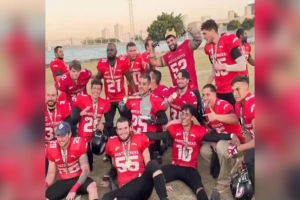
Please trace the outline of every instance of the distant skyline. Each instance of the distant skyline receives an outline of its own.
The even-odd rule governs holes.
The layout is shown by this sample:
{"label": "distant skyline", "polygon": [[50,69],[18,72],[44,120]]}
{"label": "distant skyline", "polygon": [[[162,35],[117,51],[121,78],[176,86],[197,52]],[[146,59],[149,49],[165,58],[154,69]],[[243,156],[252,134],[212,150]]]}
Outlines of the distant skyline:
{"label": "distant skyline", "polygon": [[[108,1],[90,0],[83,1],[81,0],[46,0],[46,40],[63,40],[71,38],[71,37],[81,39],[88,37],[102,37],[102,30],[109,29],[111,33],[110,35],[115,35],[114,30],[114,26],[117,24],[121,24],[123,29],[123,34],[129,31],[130,27],[129,22],[129,8],[127,0],[112,0]],[[200,21],[202,16],[210,16],[214,19],[218,19],[227,18],[228,12],[229,10],[233,10],[239,15],[244,15],[244,8],[247,4],[254,3],[254,0],[211,0],[207,2],[188,0],[183,1],[181,0],[132,0],[133,6],[134,25],[136,34],[139,34],[141,30],[146,31],[147,27],[155,20],[157,16],[163,12],[168,13],[174,12],[174,16],[180,13],[183,15],[188,15],[188,22]]]}

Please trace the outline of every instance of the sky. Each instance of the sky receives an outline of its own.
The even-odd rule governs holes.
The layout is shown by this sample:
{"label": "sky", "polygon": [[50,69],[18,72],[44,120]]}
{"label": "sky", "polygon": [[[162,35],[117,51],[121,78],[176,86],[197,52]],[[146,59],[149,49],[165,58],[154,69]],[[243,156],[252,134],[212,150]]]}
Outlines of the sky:
{"label": "sky", "polygon": [[[46,5],[45,9],[46,13],[46,40],[64,40],[72,37],[80,39],[83,39],[87,37],[102,37],[102,29],[106,28],[110,29],[110,33],[114,35],[114,25],[118,23],[123,26],[123,33],[129,32],[130,28],[129,17],[129,5],[127,0],[46,0]],[[247,4],[255,2],[252,0],[176,0],[132,0],[133,6],[133,11],[135,34],[139,33],[141,29],[145,31],[155,18],[163,12],[168,13],[174,12],[175,15],[182,13],[183,15],[187,14],[189,22],[201,20],[201,16],[210,16],[215,19],[220,19],[227,18],[227,13],[229,10],[233,10],[240,16],[244,15],[244,8]]]}

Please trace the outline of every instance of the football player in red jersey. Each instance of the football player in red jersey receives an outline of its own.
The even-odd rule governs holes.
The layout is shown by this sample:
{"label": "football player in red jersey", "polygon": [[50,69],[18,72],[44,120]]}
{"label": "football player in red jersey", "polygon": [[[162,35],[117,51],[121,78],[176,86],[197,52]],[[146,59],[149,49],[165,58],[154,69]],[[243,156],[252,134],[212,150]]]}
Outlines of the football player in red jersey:
{"label": "football player in red jersey", "polygon": [[152,65],[151,66],[150,59],[150,43],[153,43],[153,40],[150,38],[148,38],[146,39],[144,44],[145,48],[146,51],[143,54],[142,52],[142,57],[145,62],[149,64],[149,70],[155,69],[153,70],[157,69],[157,67]]}
{"label": "football player in red jersey", "polygon": [[[61,199],[66,198],[66,200],[73,200],[77,194],[89,194],[89,200],[98,200],[98,196],[96,183],[88,176],[90,172],[88,163],[88,159],[86,153],[88,146],[87,142],[82,138],[79,137],[71,138],[71,128],[69,124],[65,122],[61,122],[57,127],[55,132],[57,139],[56,141],[51,141],[47,147],[46,152],[46,156],[49,161],[49,166],[48,171],[45,182],[46,188],[46,200]],[[56,177],[56,171],[58,171],[58,179],[55,183],[54,181]]]}
{"label": "football player in red jersey", "polygon": [[152,92],[155,96],[159,96],[163,98],[164,99],[168,97],[168,87],[162,84],[161,83],[161,79],[162,75],[160,71],[153,69],[152,69],[149,74],[151,79],[151,88]]}
{"label": "football player in red jersey", "polygon": [[254,157],[255,139],[254,141],[255,135],[254,131],[255,125],[255,96],[250,92],[249,85],[249,78],[244,76],[237,76],[232,82],[232,89],[234,97],[236,101],[235,109],[239,118],[241,122],[242,127],[245,129],[246,133],[246,138],[245,136],[247,142],[238,146],[230,146],[228,150],[230,157],[234,156],[239,152],[245,152],[244,159],[245,157],[245,162],[247,166],[249,177],[252,183],[254,189]]}
{"label": "football player in red jersey", "polygon": [[[95,131],[103,131],[104,127],[104,124],[100,123],[102,116],[110,110],[111,106],[109,101],[100,97],[102,90],[103,85],[100,79],[93,79],[91,82],[91,95],[78,95],[76,100],[75,105],[72,109],[72,121],[75,126],[79,122],[78,129],[78,136],[85,138],[89,145],[92,138],[93,138]],[[87,152],[90,169],[91,172],[93,169],[93,154],[91,150],[90,145]]]}
{"label": "football player in red jersey", "polygon": [[61,91],[66,93],[67,98],[67,102],[69,102],[73,108],[74,103],[76,100],[78,94],[87,94],[87,89],[86,87],[89,81],[93,76],[91,71],[87,69],[82,67],[80,62],[76,60],[72,60],[74,61],[71,61],[69,67],[70,67],[70,71],[62,75],[59,81],[55,83],[57,88]]}
{"label": "football player in red jersey", "polygon": [[[54,49],[55,58],[54,60],[50,62],[50,69],[52,73],[54,82],[58,82],[63,74],[70,70],[69,69],[69,68],[63,59],[64,59],[64,54],[62,46],[56,46]],[[57,100],[61,101],[66,100],[66,94],[63,92],[59,92],[59,99]]]}
{"label": "football player in red jersey", "polygon": [[[216,87],[211,84],[206,84],[203,88],[202,93],[205,106],[205,115],[207,119],[208,125],[210,127],[220,134],[227,134],[232,133],[237,136],[238,140],[235,144],[240,143],[244,143],[244,139],[239,121],[233,106],[229,102],[217,98]],[[228,152],[228,148],[231,144],[226,141],[220,141],[217,143],[204,143],[201,148],[201,156],[210,163],[213,152],[212,148],[215,149],[219,159],[220,166],[220,170],[219,175],[217,180],[217,184],[214,190],[212,195],[214,199],[219,199],[222,192],[230,186],[231,178],[230,174],[233,175],[236,171],[242,160],[238,158],[244,154],[240,153],[231,158],[230,157]]]}
{"label": "football player in red jersey", "polygon": [[106,153],[111,156],[113,165],[117,170],[119,189],[106,193],[102,199],[104,200],[127,199],[125,200],[148,199],[152,195],[153,185],[160,200],[168,200],[165,183],[165,180],[159,165],[156,160],[150,161],[149,147],[150,143],[148,138],[144,134],[140,134],[132,132],[130,127],[130,123],[128,119],[123,117],[120,117],[117,122],[116,126],[117,135],[119,136],[111,137],[108,141],[106,147]]}
{"label": "football player in red jersey", "polygon": [[168,66],[172,80],[173,86],[177,85],[176,75],[180,69],[185,69],[190,72],[190,77],[189,88],[193,91],[197,98],[198,106],[198,113],[196,117],[198,121],[204,124],[202,104],[201,97],[199,91],[194,55],[194,51],[200,46],[202,42],[202,38],[199,32],[188,29],[187,31],[193,39],[189,40],[185,40],[182,44],[178,45],[177,43],[175,31],[173,27],[172,31],[167,30],[165,37],[167,43],[170,51],[165,54],[161,57],[157,58],[156,57],[154,50],[152,46],[153,42],[149,41],[150,53],[150,60],[151,64],[160,67]]}
{"label": "football player in red jersey", "polygon": [[[130,71],[134,82],[135,84],[135,89],[137,93],[138,91],[139,83],[139,79],[141,75],[145,74],[149,66],[145,61],[144,63],[142,56],[140,55],[138,55],[136,45],[134,42],[129,42],[126,46],[127,53],[127,57],[125,57],[129,59],[127,61],[130,67]],[[128,95],[133,95],[129,82],[128,83]]]}
{"label": "football player in red jersey", "polygon": [[[252,56],[251,55],[251,45],[247,42],[248,36],[246,30],[243,28],[239,28],[236,32],[236,36],[238,37],[240,41],[240,45],[239,48],[241,52],[244,56],[246,61],[253,66],[255,66],[255,62]],[[248,65],[246,65],[246,70],[240,73],[243,75],[249,76],[248,67]]]}
{"label": "football player in red jersey", "polygon": [[119,110],[119,114],[123,117],[123,113],[118,109],[118,103],[126,96],[124,85],[124,75],[129,83],[130,83],[133,93],[136,93],[135,86],[130,70],[129,66],[124,57],[117,57],[117,51],[115,43],[109,43],[107,47],[107,58],[100,59],[97,65],[98,74],[97,74],[96,78],[100,79],[104,78],[104,87],[105,91],[106,99],[110,101],[111,106],[111,110],[105,115],[106,126],[109,133],[111,134],[115,133],[113,125],[114,117],[117,109]]}
{"label": "football player in red jersey", "polygon": [[239,49],[240,43],[239,39],[233,34],[229,34],[225,33],[221,37],[218,32],[218,26],[214,20],[211,19],[206,21],[201,25],[201,29],[203,36],[206,41],[204,48],[205,53],[209,56],[210,61],[212,64],[212,71],[208,78],[207,83],[212,83],[215,79],[215,84],[217,88],[217,97],[227,101],[233,106],[235,105],[235,101],[231,91],[231,81],[238,75],[243,71],[246,70],[246,63],[244,57]]}
{"label": "football player in red jersey", "polygon": [[207,134],[208,130],[202,126],[193,124],[193,119],[197,112],[196,108],[190,104],[183,105],[181,110],[182,120],[182,124],[173,124],[167,127],[167,131],[158,133],[145,133],[149,138],[154,140],[171,139],[171,137],[174,141],[172,152],[172,164],[169,164],[162,167],[162,170],[165,177],[166,183],[171,182],[177,180],[183,181],[186,185],[190,187],[196,196],[198,200],[209,200],[203,186],[200,175],[197,170],[197,159],[200,152],[200,148],[202,141],[218,142],[220,140],[237,140],[237,137],[233,134]]}
{"label": "football player in red jersey", "polygon": [[[132,126],[135,131],[139,132],[157,132],[157,125],[163,125],[167,124],[168,120],[165,110],[164,100],[160,96],[156,96],[151,93],[151,85],[150,87],[151,79],[148,74],[140,75],[139,84],[139,95],[130,98],[125,102],[124,100],[120,105],[120,109],[124,110],[125,113],[129,113],[132,115],[128,118],[132,119]],[[151,159],[156,159],[161,163],[161,156],[159,153],[159,148],[160,142],[150,141],[151,144],[149,148]]]}

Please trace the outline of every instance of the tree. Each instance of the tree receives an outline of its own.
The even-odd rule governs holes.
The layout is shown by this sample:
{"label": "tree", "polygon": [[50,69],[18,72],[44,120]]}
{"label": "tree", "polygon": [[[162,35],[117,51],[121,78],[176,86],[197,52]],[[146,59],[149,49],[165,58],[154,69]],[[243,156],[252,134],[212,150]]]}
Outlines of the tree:
{"label": "tree", "polygon": [[249,30],[254,27],[254,18],[250,19],[249,18],[245,18],[241,25],[241,26],[247,30]]}
{"label": "tree", "polygon": [[238,29],[241,24],[238,20],[231,20],[227,25],[227,30],[234,30]]}
{"label": "tree", "polygon": [[169,29],[170,31],[173,27],[174,28],[178,36],[182,29],[184,28],[182,19],[182,15],[180,14],[176,16],[174,16],[174,13],[168,14],[163,12],[162,15],[157,16],[157,20],[153,21],[151,25],[147,27],[148,37],[153,38],[151,39],[159,41],[165,39],[166,30]]}

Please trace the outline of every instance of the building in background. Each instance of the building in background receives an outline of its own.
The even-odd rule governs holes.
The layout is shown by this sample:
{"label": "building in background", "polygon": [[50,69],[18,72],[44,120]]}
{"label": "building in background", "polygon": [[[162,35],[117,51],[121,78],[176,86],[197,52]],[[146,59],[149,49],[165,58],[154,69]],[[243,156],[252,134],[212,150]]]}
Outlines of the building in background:
{"label": "building in background", "polygon": [[106,39],[107,39],[111,37],[110,32],[110,30],[106,28],[102,30],[102,37]]}
{"label": "building in background", "polygon": [[120,24],[116,24],[114,27],[115,35],[115,39],[116,37],[119,41],[120,39],[120,42],[123,42],[124,38],[123,37],[123,32],[122,25]]}

